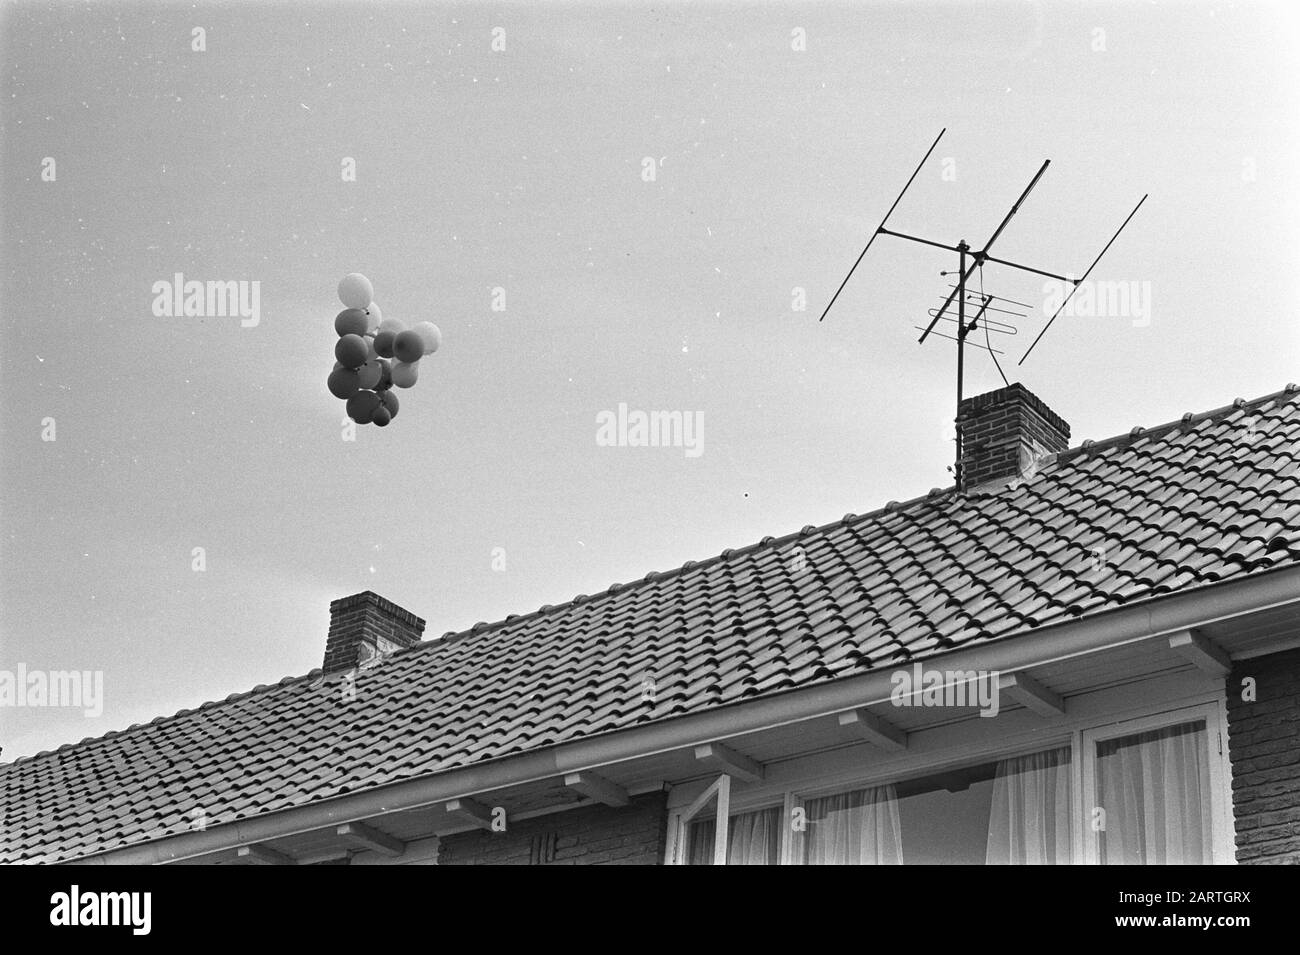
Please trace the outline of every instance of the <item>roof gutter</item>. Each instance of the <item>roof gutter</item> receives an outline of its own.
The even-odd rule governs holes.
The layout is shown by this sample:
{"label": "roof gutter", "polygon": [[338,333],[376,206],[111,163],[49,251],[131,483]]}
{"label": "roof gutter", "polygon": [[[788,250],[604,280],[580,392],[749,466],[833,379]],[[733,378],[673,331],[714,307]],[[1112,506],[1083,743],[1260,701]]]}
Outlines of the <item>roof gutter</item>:
{"label": "roof gutter", "polygon": [[[892,667],[632,729],[615,731],[516,756],[510,756],[242,820],[208,830],[188,832],[71,861],[77,864],[161,864],[184,860],[401,811],[422,808],[507,787],[546,781],[570,772],[588,770],[808,720],[890,700]],[[1140,604],[929,657],[957,670],[1016,671],[1104,651],[1265,609],[1300,604],[1300,566],[1290,566],[1248,578],[1148,600]]]}

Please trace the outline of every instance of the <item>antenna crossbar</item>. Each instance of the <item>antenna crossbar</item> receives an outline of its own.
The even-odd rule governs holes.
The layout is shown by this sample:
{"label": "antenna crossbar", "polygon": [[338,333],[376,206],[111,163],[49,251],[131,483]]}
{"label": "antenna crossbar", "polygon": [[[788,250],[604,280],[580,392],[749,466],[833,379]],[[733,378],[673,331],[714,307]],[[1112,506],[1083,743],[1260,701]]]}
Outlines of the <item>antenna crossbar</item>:
{"label": "antenna crossbar", "polygon": [[982,260],[987,257],[987,252],[1020,208],[1046,171],[1051,161],[1045,159],[1042,165],[1029,184],[995,231],[992,237],[986,242],[983,250],[975,254],[977,259]]}
{"label": "antenna crossbar", "polygon": [[954,252],[960,252],[959,248],[955,245],[951,245],[895,231],[882,227],[878,231],[878,233],[900,238],[935,247]]}
{"label": "antenna crossbar", "polygon": [[986,261],[1015,268],[1023,271],[1040,275],[1046,277],[1069,283],[1075,283],[1077,280],[1054,273],[991,256],[985,256]]}

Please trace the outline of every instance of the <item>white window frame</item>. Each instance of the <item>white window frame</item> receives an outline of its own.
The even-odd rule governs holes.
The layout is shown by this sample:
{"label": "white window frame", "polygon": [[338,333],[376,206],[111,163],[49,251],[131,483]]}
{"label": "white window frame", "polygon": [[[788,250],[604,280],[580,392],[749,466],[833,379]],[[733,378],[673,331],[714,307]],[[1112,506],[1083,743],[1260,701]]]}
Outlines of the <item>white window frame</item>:
{"label": "white window frame", "polygon": [[[718,802],[712,812],[715,822],[715,840],[713,865],[726,865],[729,851],[730,833],[730,819],[739,815],[781,808],[785,819],[789,820],[794,797],[788,792],[781,802],[768,799],[759,804],[734,809],[730,798],[732,778],[724,774],[712,783],[686,808],[669,812],[667,828],[666,864],[688,865],[689,825],[703,815],[708,804],[717,794]],[[778,865],[786,865],[786,853],[790,850],[789,825],[782,825],[778,831]],[[718,839],[717,832],[725,833],[724,838]]]}
{"label": "white window frame", "polygon": [[1083,851],[1075,856],[1087,864],[1100,864],[1099,834],[1092,830],[1091,809],[1099,805],[1096,790],[1096,746],[1098,742],[1203,720],[1205,724],[1206,762],[1211,815],[1211,859],[1214,864],[1235,863],[1235,845],[1231,798],[1231,770],[1226,742],[1226,724],[1222,706],[1207,703],[1081,730],[1076,755],[1078,764],[1081,826],[1076,826],[1076,848]]}
{"label": "white window frame", "polygon": [[687,809],[678,812],[670,829],[674,834],[671,852],[676,864],[687,865],[686,853],[688,849],[687,833],[689,825],[697,816],[704,815],[709,803],[716,801],[714,810],[715,826],[714,865],[726,865],[728,847],[731,777],[723,773],[701,793]]}
{"label": "white window frame", "polygon": [[[1077,801],[1078,789],[1074,775],[1077,769],[1078,747],[1077,734],[1066,731],[1046,736],[1031,744],[1019,744],[991,754],[985,754],[974,757],[959,757],[937,761],[929,765],[916,767],[848,786],[840,785],[820,787],[791,793],[790,812],[795,808],[803,808],[807,800],[901,782],[914,780],[956,769],[984,765],[1006,759],[1069,747],[1071,754],[1071,796]],[[787,825],[782,832],[783,844],[782,864],[801,865],[794,855],[801,842]],[[1078,846],[1079,828],[1076,824],[1072,829],[1073,836],[1072,857],[1077,860],[1083,858]]]}
{"label": "white window frame", "polygon": [[[1231,777],[1226,728],[1226,700],[1223,689],[1176,696],[1142,706],[1136,704],[1137,687],[1129,687],[1123,693],[1133,703],[1117,707],[1108,715],[1094,713],[1084,719],[1065,719],[1059,727],[1046,727],[1031,740],[1019,735],[1002,746],[977,746],[974,751],[956,746],[913,759],[905,757],[884,771],[846,774],[838,770],[824,779],[811,778],[804,784],[787,785],[778,791],[766,786],[746,786],[737,794],[728,784],[726,820],[732,811],[746,812],[782,803],[784,814],[778,850],[779,865],[798,864],[794,856],[799,841],[789,827],[795,809],[802,807],[805,799],[913,779],[938,772],[1063,747],[1070,746],[1072,798],[1076,807],[1072,836],[1072,857],[1077,865],[1095,862],[1095,846],[1090,858],[1087,845],[1090,836],[1088,810],[1093,803],[1084,779],[1085,764],[1089,761],[1090,745],[1097,740],[1200,719],[1206,720],[1207,764],[1210,776],[1213,863],[1235,864],[1235,833],[1231,794]],[[686,823],[702,809],[701,796],[691,808],[670,811],[665,862],[685,865]],[[725,864],[727,838],[715,838],[715,864]],[[728,826],[719,825],[714,832],[727,833]]]}

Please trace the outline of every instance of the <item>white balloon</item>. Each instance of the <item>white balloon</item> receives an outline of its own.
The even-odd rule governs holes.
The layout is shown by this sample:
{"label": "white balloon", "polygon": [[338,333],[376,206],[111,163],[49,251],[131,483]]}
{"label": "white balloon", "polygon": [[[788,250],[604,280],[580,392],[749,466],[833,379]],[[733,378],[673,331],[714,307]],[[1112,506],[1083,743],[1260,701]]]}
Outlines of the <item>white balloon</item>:
{"label": "white balloon", "polygon": [[442,336],[440,330],[434,323],[426,321],[418,323],[412,327],[420,336],[424,343],[424,354],[428,355],[437,351],[441,343]]}
{"label": "white balloon", "polygon": [[406,330],[406,324],[399,319],[391,318],[381,320],[379,327],[379,331],[391,331],[395,335],[400,332]]}
{"label": "white balloon", "polygon": [[370,305],[373,297],[373,287],[369,279],[361,273],[349,273],[340,282],[338,288],[338,295],[343,304],[350,308],[365,309]]}
{"label": "white balloon", "polygon": [[371,302],[369,306],[365,309],[367,316],[367,328],[369,334],[373,334],[378,330],[382,320],[382,314],[379,307],[376,303]]}
{"label": "white balloon", "polygon": [[394,385],[401,388],[410,388],[415,384],[418,378],[418,363],[410,363],[395,361],[391,367],[392,380]]}

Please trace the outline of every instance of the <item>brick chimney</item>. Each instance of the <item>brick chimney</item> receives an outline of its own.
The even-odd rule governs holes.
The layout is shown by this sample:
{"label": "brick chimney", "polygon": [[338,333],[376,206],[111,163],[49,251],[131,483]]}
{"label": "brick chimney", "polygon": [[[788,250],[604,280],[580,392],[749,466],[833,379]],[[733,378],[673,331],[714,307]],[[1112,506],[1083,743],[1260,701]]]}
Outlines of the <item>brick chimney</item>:
{"label": "brick chimney", "polygon": [[1060,453],[1069,447],[1070,426],[1023,385],[1016,383],[1002,389],[965,399],[961,402],[958,420],[962,430],[962,490],[1006,484],[1034,469],[1038,459],[1044,455]]}
{"label": "brick chimney", "polygon": [[331,617],[323,668],[326,673],[351,669],[374,657],[418,644],[421,640],[426,621],[371,591],[367,591],[333,601],[330,605]]}

